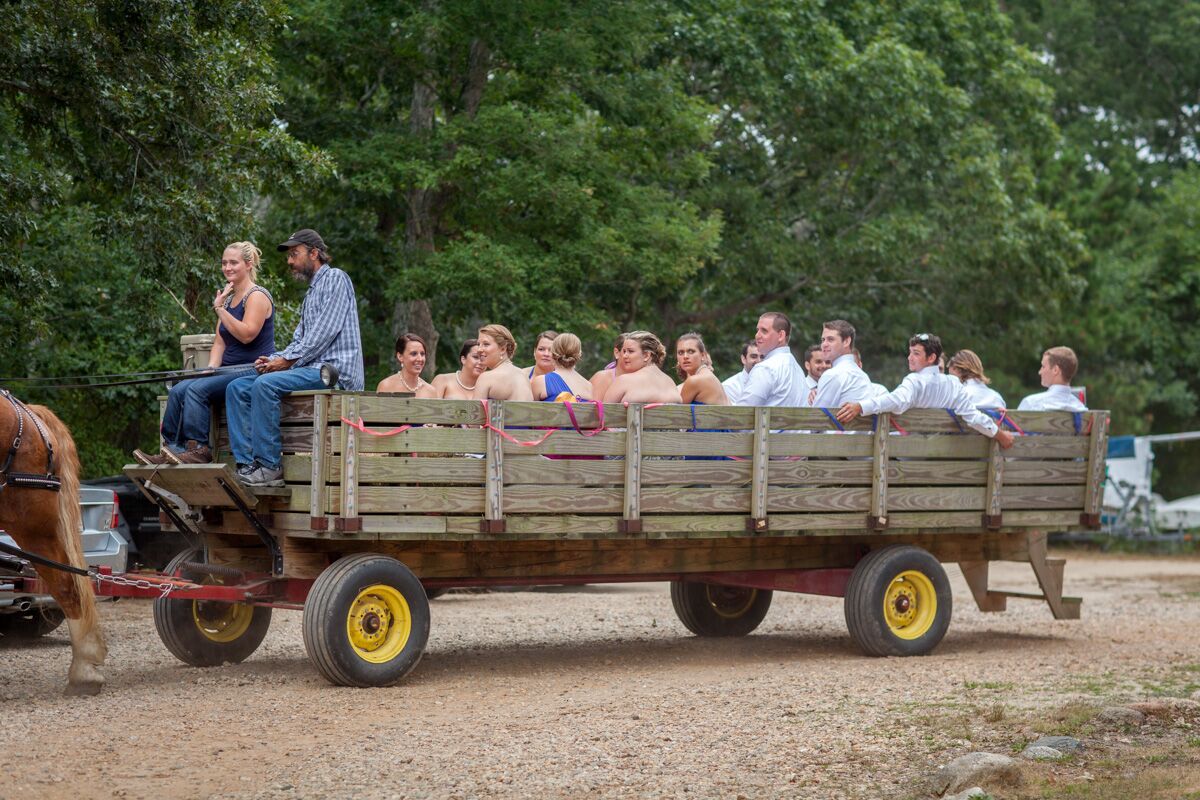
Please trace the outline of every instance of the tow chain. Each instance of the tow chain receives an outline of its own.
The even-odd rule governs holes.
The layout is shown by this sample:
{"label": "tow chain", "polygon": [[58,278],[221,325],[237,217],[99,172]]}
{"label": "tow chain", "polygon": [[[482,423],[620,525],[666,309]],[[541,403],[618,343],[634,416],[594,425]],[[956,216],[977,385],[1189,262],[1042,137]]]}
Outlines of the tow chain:
{"label": "tow chain", "polygon": [[157,588],[160,592],[160,599],[164,599],[178,588],[190,588],[201,586],[190,582],[178,582],[166,581],[156,582],[143,578],[134,579],[121,575],[108,575],[97,572],[91,572],[90,577],[102,583],[110,583],[115,585],[126,586],[143,589],[153,589]]}

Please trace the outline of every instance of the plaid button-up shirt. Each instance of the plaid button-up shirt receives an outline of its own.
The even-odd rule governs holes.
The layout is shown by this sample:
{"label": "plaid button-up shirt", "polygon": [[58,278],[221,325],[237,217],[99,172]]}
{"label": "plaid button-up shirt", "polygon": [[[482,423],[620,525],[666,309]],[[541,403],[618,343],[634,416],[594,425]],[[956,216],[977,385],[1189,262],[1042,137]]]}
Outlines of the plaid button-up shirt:
{"label": "plaid button-up shirt", "polygon": [[350,278],[344,271],[325,265],[315,274],[302,302],[300,321],[288,347],[275,355],[293,361],[293,367],[318,367],[322,364],[330,364],[336,368],[339,374],[338,388],[354,391],[363,391],[365,382],[365,374],[357,306],[354,288]]}

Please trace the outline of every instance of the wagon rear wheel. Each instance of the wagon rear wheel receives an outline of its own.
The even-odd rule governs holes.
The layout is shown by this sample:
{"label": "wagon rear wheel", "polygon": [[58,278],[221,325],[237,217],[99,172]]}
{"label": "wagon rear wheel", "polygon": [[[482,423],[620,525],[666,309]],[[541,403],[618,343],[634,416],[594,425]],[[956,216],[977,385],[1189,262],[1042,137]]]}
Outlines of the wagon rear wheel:
{"label": "wagon rear wheel", "polygon": [[773,591],[698,582],[671,581],[671,600],[677,615],[683,624],[694,634],[707,637],[744,636],[755,630],[765,617],[772,599]]}
{"label": "wagon rear wheel", "polygon": [[415,668],[424,652],[430,629],[429,603],[424,587],[408,568],[393,558],[371,554],[358,554],[341,558],[319,575],[310,592],[304,608],[303,633],[306,650],[320,673],[333,684],[362,687],[385,686],[398,682]]}
{"label": "wagon rear wheel", "polygon": [[[225,663],[240,663],[250,656],[263,641],[270,625],[271,608],[244,604],[180,599],[158,598],[153,603],[154,622],[160,638],[169,651],[183,662],[196,667],[216,666]],[[202,560],[199,549],[189,549],[175,556],[164,569],[167,574],[175,574],[185,562],[198,562]],[[201,583],[222,583],[222,578],[209,575],[188,575],[183,576]]]}
{"label": "wagon rear wheel", "polygon": [[952,614],[952,597],[949,582],[943,567],[930,553],[918,547],[907,545],[892,545],[871,552],[856,565],[847,587],[844,603],[846,622],[851,636],[866,654],[874,656],[900,656],[923,655],[932,651],[946,634]]}

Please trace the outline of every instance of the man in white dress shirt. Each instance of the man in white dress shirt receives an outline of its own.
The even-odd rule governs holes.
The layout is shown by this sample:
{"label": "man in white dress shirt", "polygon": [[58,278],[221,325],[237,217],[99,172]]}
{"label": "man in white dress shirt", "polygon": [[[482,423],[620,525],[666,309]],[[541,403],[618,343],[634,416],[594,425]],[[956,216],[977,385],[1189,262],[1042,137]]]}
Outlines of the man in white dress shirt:
{"label": "man in white dress shirt", "polygon": [[949,410],[958,418],[983,435],[995,439],[1003,450],[1012,446],[1012,434],[999,429],[992,419],[974,407],[961,383],[956,377],[942,373],[939,362],[942,355],[942,347],[939,337],[924,332],[909,339],[908,365],[910,372],[896,389],[886,394],[861,401],[845,403],[837,412],[837,419],[844,424],[863,414],[869,415],[881,413],[901,414],[911,408],[940,408]]}
{"label": "man in white dress shirt", "polygon": [[734,375],[722,382],[729,403],[735,405],[739,403],[739,399],[745,388],[751,370],[761,359],[756,342],[752,340],[743,345],[740,358],[743,369]]}
{"label": "man in white dress shirt", "polygon": [[745,406],[784,406],[799,407],[804,405],[804,373],[788,345],[791,329],[790,320],[782,312],[768,312],[759,317],[755,340],[762,360],[750,371],[744,390],[736,404]]}
{"label": "man in white dress shirt", "polygon": [[825,358],[821,350],[821,344],[810,345],[804,352],[803,365],[806,373],[805,382],[805,406],[811,406],[816,393],[816,389],[821,376],[831,364]]}
{"label": "man in white dress shirt", "polygon": [[833,320],[823,324],[821,344],[823,355],[830,365],[821,376],[811,406],[819,408],[836,409],[847,403],[863,401],[872,396],[871,381],[865,372],[858,366],[853,352],[856,333],[854,327],[846,320]]}
{"label": "man in white dress shirt", "polygon": [[1018,411],[1049,410],[1061,410],[1075,412],[1088,411],[1086,404],[1080,399],[1078,391],[1069,386],[1078,369],[1078,358],[1070,347],[1061,346],[1048,349],[1043,353],[1039,375],[1042,385],[1047,391],[1027,396],[1019,403]]}

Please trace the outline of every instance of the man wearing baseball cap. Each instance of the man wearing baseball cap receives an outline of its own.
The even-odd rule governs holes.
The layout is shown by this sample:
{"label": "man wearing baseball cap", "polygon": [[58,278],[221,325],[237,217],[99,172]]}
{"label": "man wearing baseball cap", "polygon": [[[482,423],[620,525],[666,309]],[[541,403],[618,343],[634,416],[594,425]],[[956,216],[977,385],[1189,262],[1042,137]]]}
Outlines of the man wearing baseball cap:
{"label": "man wearing baseball cap", "polygon": [[321,365],[328,364],[338,370],[338,388],[357,392],[364,389],[364,368],[357,305],[353,283],[345,272],[330,265],[329,251],[318,232],[301,228],[276,248],[286,254],[293,276],[310,284],[302,303],[300,320],[290,344],[282,351],[258,358],[254,365],[258,374],[231,381],[225,396],[231,451],[236,459],[239,478],[248,486],[282,486],[282,449],[280,429],[280,401],[289,392],[325,388],[321,378]]}

